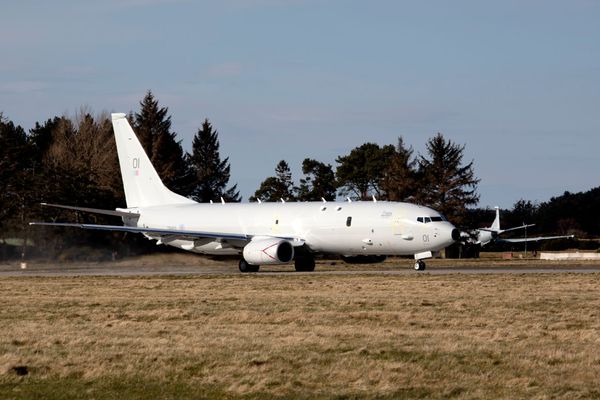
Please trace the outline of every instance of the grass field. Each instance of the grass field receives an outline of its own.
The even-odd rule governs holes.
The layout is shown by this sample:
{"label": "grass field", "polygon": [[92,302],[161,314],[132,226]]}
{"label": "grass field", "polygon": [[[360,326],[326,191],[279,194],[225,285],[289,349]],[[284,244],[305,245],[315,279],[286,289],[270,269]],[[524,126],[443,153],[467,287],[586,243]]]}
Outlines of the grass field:
{"label": "grass field", "polygon": [[42,398],[47,399],[88,398],[100,399],[271,398],[539,398],[600,398],[600,274],[458,275],[397,275],[302,276],[291,274],[287,276],[148,277],[140,278],[95,277],[0,278],[0,399]]}

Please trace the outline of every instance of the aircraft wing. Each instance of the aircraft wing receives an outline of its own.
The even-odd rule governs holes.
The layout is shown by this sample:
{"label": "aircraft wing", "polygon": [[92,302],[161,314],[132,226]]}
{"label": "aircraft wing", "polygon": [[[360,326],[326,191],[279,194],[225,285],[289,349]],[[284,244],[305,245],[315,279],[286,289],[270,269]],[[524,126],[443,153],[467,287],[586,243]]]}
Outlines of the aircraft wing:
{"label": "aircraft wing", "polygon": [[492,232],[499,234],[506,232],[523,229],[535,226],[535,224],[526,224],[521,226],[504,229],[499,230],[491,228],[476,228],[481,231]]}
{"label": "aircraft wing", "polygon": [[[29,225],[69,227],[75,227],[85,229],[113,231],[137,233],[141,233],[153,236],[157,236],[163,238],[187,240],[195,240],[204,238],[228,240],[249,241],[253,238],[253,235],[230,233],[182,230],[170,229],[147,228],[115,225],[78,224],[80,223],[61,223],[39,222],[30,222]],[[282,239],[292,241],[294,246],[301,246],[304,242],[304,240],[294,237],[272,236]]]}
{"label": "aircraft wing", "polygon": [[498,233],[502,233],[517,230],[524,229],[535,226],[535,224],[524,224],[524,225],[516,227],[505,229],[498,231]]}
{"label": "aircraft wing", "polygon": [[563,236],[553,236],[524,238],[502,239],[497,239],[498,242],[515,243],[534,242],[543,241],[541,240],[563,239],[567,239],[574,238],[574,235],[567,235]]}

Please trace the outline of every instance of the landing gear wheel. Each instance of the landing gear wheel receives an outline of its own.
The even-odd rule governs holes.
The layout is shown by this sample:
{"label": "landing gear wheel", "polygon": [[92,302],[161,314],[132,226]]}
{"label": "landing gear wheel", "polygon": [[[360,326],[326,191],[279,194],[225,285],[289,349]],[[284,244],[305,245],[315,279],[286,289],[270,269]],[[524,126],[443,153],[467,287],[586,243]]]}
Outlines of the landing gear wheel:
{"label": "landing gear wheel", "polygon": [[315,262],[314,258],[310,257],[303,257],[301,258],[296,258],[295,263],[295,270],[298,272],[307,272],[314,271],[315,267]]}
{"label": "landing gear wheel", "polygon": [[416,260],[414,265],[414,269],[418,271],[422,271],[425,270],[426,265],[424,261],[420,260]]}
{"label": "landing gear wheel", "polygon": [[260,266],[256,265],[250,265],[247,261],[242,258],[239,262],[239,268],[240,272],[244,273],[253,272],[258,272]]}

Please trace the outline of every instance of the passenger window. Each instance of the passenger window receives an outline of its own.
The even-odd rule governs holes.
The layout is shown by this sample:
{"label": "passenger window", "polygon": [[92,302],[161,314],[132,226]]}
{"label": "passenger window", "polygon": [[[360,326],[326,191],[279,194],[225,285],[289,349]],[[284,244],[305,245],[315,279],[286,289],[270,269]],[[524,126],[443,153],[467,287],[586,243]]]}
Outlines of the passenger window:
{"label": "passenger window", "polygon": [[351,226],[352,221],[352,217],[350,216],[348,216],[346,222],[346,226],[349,227]]}
{"label": "passenger window", "polygon": [[276,226],[277,224],[278,226],[279,221],[277,218],[275,221]]}

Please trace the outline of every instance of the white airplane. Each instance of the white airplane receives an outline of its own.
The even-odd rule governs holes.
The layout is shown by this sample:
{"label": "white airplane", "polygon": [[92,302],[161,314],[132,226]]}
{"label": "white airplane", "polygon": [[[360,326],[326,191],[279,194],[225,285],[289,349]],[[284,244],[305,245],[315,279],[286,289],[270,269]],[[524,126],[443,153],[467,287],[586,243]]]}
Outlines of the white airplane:
{"label": "white airplane", "polygon": [[529,227],[535,226],[535,224],[525,224],[521,226],[505,229],[501,229],[500,224],[500,216],[499,207],[495,207],[496,212],[496,216],[492,224],[489,228],[481,228],[473,230],[469,233],[462,233],[462,236],[469,242],[484,246],[491,242],[515,243],[536,242],[546,240],[569,238],[574,238],[574,235],[556,236],[545,236],[516,238],[500,238],[499,235],[506,232],[517,230],[525,229]]}
{"label": "white airplane", "polygon": [[160,244],[165,244],[198,253],[214,255],[242,255],[239,265],[240,272],[257,272],[260,265],[284,264],[294,262],[296,271],[312,271],[315,267],[314,254],[342,255],[346,261],[371,259],[381,261],[388,255],[414,255],[416,270],[425,270],[425,264],[423,260],[460,239],[460,232],[438,212],[426,207],[406,203],[390,202],[324,202],[217,203],[199,203],[170,191],[164,186],[123,113],[111,114],[127,207],[107,210],[47,204],[43,205],[80,211],[104,214],[121,217],[124,225],[108,225],[32,222],[31,225],[69,226],[90,229],[140,233]]}

